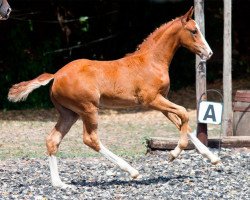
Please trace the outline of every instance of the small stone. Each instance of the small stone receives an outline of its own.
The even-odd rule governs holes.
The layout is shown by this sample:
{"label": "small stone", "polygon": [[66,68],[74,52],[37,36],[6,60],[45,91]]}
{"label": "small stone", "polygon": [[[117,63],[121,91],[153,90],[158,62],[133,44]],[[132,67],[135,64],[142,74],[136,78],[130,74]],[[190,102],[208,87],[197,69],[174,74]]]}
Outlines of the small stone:
{"label": "small stone", "polygon": [[[25,158],[16,160],[12,160],[0,161],[0,199],[36,199],[43,198],[43,200],[48,199],[95,199],[99,200],[106,199],[192,199],[249,199],[248,189],[249,177],[249,165],[250,153],[236,153],[230,150],[222,149],[220,153],[223,165],[219,166],[213,166],[197,152],[193,150],[184,152],[170,164],[165,160],[169,152],[156,151],[146,156],[141,156],[135,159],[129,158],[125,158],[130,164],[138,170],[143,177],[139,180],[130,180],[129,174],[122,171],[103,158],[85,158],[61,159],[58,163],[61,179],[76,186],[77,190],[54,188],[51,184],[50,175],[47,160],[43,159],[29,159]],[[8,166],[7,168],[1,166]]]}
{"label": "small stone", "polygon": [[106,173],[107,176],[115,176],[117,174],[111,170],[107,170]]}

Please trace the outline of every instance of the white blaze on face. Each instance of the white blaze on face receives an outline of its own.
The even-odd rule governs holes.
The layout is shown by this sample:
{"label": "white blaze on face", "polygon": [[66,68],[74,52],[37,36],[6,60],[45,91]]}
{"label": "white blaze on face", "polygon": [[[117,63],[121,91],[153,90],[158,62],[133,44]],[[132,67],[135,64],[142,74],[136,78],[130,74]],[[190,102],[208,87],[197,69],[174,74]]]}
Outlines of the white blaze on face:
{"label": "white blaze on face", "polygon": [[[205,57],[206,56],[208,58],[210,58],[213,53],[211,49],[206,40],[201,32],[199,27],[197,23],[195,21],[195,25],[197,29],[200,33],[201,39],[204,45],[204,48],[202,49],[201,50],[202,53],[206,53]],[[206,52],[204,52],[205,49]]]}

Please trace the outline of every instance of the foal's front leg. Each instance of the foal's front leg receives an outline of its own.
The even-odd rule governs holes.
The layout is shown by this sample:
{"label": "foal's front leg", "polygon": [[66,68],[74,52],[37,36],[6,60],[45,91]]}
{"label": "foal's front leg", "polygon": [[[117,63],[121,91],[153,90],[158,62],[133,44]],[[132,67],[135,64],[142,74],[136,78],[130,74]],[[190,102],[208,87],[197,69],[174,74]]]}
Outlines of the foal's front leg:
{"label": "foal's front leg", "polygon": [[[187,147],[188,143],[188,136],[200,153],[204,156],[210,159],[213,164],[215,164],[219,162],[219,158],[215,155],[204,145],[197,139],[196,135],[192,134],[188,122],[189,121],[188,114],[185,108],[175,104],[171,102],[165,98],[161,95],[157,95],[157,96],[153,102],[151,102],[150,106],[155,109],[162,111],[165,116],[168,112],[176,114],[181,120],[180,131],[181,134],[180,139],[176,148],[172,151],[170,153],[172,157],[172,160],[176,158],[180,154],[183,149]],[[178,127],[178,120],[173,119],[169,119],[175,124],[177,124],[177,129]]]}
{"label": "foal's front leg", "polygon": [[139,172],[131,166],[125,161],[121,158],[114,154],[105,147],[103,146],[98,137],[97,132],[97,123],[98,125],[97,118],[98,116],[96,108],[92,108],[90,112],[88,112],[83,115],[82,116],[84,124],[83,140],[85,144],[103,155],[109,160],[117,165],[123,170],[129,173],[132,178],[134,179],[138,177],[139,176]]}
{"label": "foal's front leg", "polygon": [[176,126],[180,131],[180,138],[178,144],[174,150],[170,151],[171,161],[178,157],[180,155],[181,151],[187,147],[188,143],[188,138],[187,134],[190,132],[190,128],[188,123],[189,119],[188,114],[185,108],[181,106],[175,104],[171,102],[159,94],[155,99],[155,100],[150,103],[150,106],[154,109],[161,111],[170,121],[176,125]]}

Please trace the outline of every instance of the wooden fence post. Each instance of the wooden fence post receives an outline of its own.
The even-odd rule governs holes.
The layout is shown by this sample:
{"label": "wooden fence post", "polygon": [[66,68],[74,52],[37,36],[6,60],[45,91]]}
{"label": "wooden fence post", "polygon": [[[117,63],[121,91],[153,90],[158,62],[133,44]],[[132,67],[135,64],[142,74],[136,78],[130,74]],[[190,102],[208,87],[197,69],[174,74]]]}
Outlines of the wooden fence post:
{"label": "wooden fence post", "polygon": [[[201,100],[205,100],[207,99],[206,88],[206,64],[205,62],[201,62],[200,56],[196,56],[196,96],[197,106],[197,110],[198,112],[199,101]],[[203,34],[205,38],[205,25],[204,6],[204,0],[194,0],[195,14],[195,20],[199,26],[202,34]],[[207,137],[207,124],[197,123],[197,136],[201,142],[207,146],[208,142]]]}
{"label": "wooden fence post", "polygon": [[231,13],[232,7],[232,0],[224,0],[224,27],[223,48],[223,89],[224,103],[223,124],[223,136],[231,136],[233,135],[232,122],[233,117],[232,106],[232,57],[231,32],[231,21],[232,17]]}

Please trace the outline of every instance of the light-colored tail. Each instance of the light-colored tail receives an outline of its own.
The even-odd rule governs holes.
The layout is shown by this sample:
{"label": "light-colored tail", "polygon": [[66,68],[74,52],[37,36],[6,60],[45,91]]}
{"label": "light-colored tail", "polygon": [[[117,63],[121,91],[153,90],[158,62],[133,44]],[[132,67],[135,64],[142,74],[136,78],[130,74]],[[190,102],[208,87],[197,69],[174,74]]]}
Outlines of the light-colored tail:
{"label": "light-colored tail", "polygon": [[8,96],[9,101],[16,102],[21,101],[25,101],[29,94],[35,89],[45,85],[49,83],[53,78],[54,80],[54,76],[53,74],[45,73],[32,80],[19,83],[12,86],[9,91]]}

